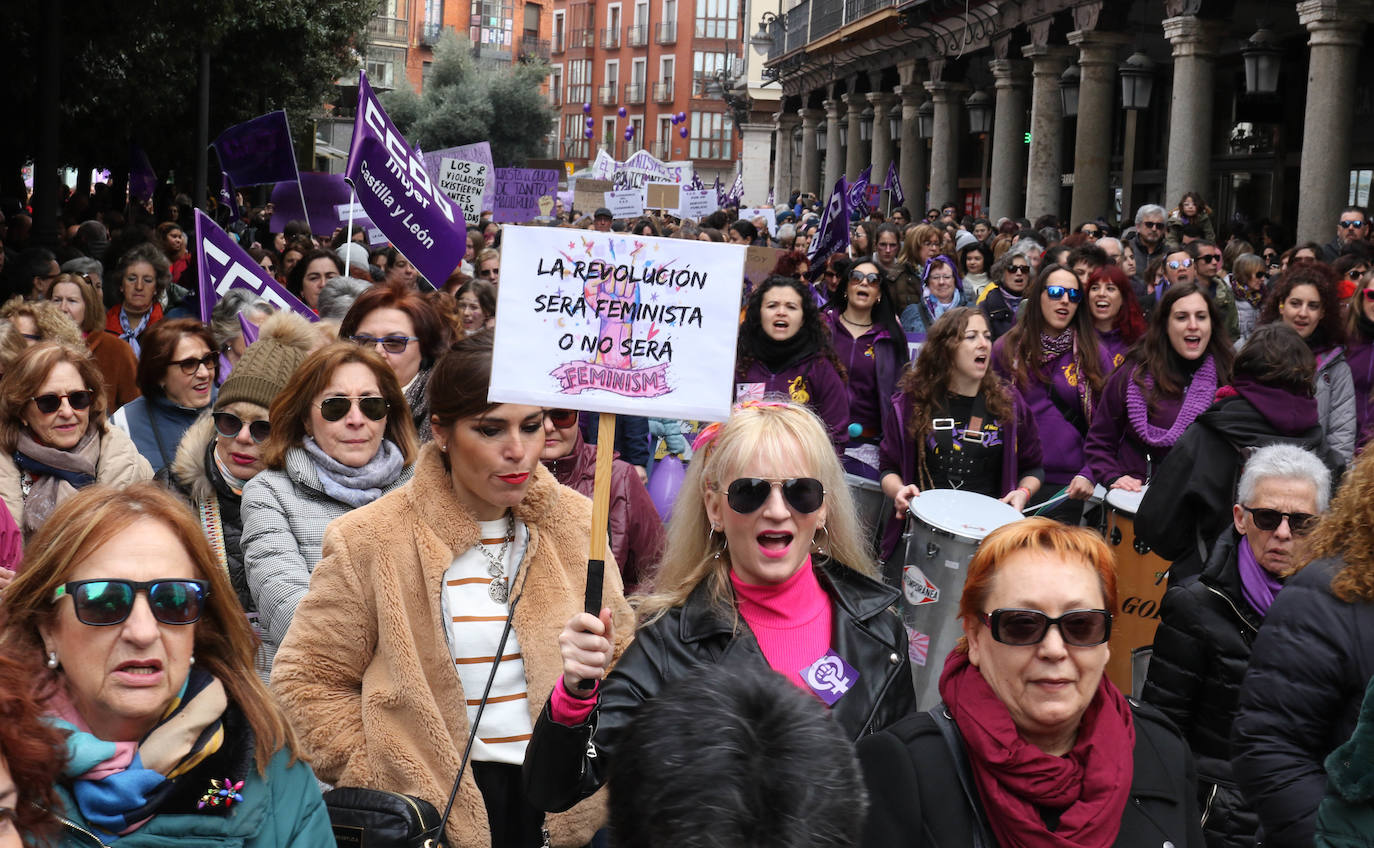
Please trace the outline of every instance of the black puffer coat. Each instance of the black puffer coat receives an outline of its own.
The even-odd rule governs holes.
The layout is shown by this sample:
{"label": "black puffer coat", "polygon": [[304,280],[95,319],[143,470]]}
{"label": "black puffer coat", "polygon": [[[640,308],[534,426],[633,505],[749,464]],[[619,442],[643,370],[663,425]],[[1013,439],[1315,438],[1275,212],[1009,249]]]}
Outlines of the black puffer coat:
{"label": "black puffer coat", "polygon": [[1331,579],[1345,564],[1339,559],[1316,560],[1290,579],[1272,605],[1254,646],[1232,731],[1235,777],[1249,803],[1260,815],[1266,848],[1313,845],[1315,813],[1327,787],[1324,759],[1353,733],[1367,683],[1374,674],[1374,602],[1344,603],[1331,592]]}
{"label": "black puffer coat", "polygon": [[1203,573],[1173,586],[1166,592],[1142,700],[1159,708],[1179,728],[1197,760],[1199,806],[1209,848],[1254,846],[1259,819],[1242,798],[1232,776],[1230,733],[1242,682],[1262,619],[1244,599],[1237,561],[1241,536],[1232,528],[1217,540]]}
{"label": "black puffer coat", "polygon": [[[603,783],[619,737],[642,703],[655,697],[667,681],[693,675],[709,686],[710,666],[724,665],[758,674],[774,674],[745,620],[713,606],[704,581],[683,604],[640,630],[602,686],[597,707],[585,723],[572,728],[552,720],[547,703],[539,717],[524,760],[524,784],[531,804],[551,812],[563,811],[592,793]],[[832,649],[860,673],[857,682],[831,709],[831,714],[851,739],[881,730],[912,711],[915,699],[904,629],[894,608],[899,592],[827,558],[817,568],[819,583],[833,603]]]}

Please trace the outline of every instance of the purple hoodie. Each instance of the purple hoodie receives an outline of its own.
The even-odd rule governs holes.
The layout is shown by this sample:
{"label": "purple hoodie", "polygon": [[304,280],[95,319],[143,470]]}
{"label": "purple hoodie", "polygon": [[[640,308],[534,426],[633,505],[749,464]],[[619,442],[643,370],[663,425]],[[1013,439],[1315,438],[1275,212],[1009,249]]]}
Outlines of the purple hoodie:
{"label": "purple hoodie", "polygon": [[859,338],[855,339],[841,323],[837,312],[833,309],[825,311],[824,316],[830,325],[832,342],[838,358],[847,371],[850,422],[860,424],[864,431],[881,432],[883,409],[896,389],[896,383],[901,369],[897,344],[905,345],[906,341],[894,342],[887,328],[876,322]]}
{"label": "purple hoodie", "polygon": [[736,371],[735,401],[748,399],[758,394],[782,394],[797,403],[805,404],[818,414],[826,424],[838,452],[848,440],[848,426],[850,421],[849,394],[848,388],[830,361],[819,354],[814,354],[774,375],[763,362],[755,361],[744,371]]}
{"label": "purple hoodie", "polygon": [[[1074,419],[1086,430],[1088,422],[1082,413],[1073,354],[1071,349],[1043,366],[1040,373],[1050,375],[1049,385],[1034,378],[1023,388],[1018,387],[1036,424],[1045,460],[1045,483],[1060,488],[1069,482],[1082,466],[1084,435],[1065,415],[1060,409],[1078,412]],[[993,345],[992,362],[999,375],[1010,382],[1012,378],[1003,365],[1002,352],[1005,345],[1003,336]]]}

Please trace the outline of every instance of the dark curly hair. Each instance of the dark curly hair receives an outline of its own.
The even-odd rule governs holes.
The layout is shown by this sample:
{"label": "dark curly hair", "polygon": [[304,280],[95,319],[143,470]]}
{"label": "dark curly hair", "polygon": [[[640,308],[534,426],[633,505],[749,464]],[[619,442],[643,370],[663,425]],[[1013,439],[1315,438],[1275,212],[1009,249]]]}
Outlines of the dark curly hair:
{"label": "dark curly hair", "polygon": [[1263,303],[1259,319],[1260,324],[1270,323],[1280,319],[1279,308],[1297,286],[1308,285],[1316,289],[1320,297],[1323,313],[1317,327],[1307,341],[1314,350],[1345,343],[1346,335],[1341,313],[1337,284],[1339,278],[1331,267],[1325,262],[1301,259],[1292,261],[1287,268],[1271,285],[1270,290]]}
{"label": "dark curly hair", "polygon": [[769,290],[780,287],[790,288],[800,296],[802,305],[802,324],[798,331],[806,340],[806,347],[830,361],[842,378],[847,378],[847,372],[835,353],[830,333],[820,314],[814,294],[808,285],[797,279],[781,276],[770,276],[754,289],[747,302],[744,321],[738,334],[736,367],[737,373],[743,373],[755,362],[762,359],[761,352],[767,342],[771,341],[764,332],[761,317],[762,301]]}

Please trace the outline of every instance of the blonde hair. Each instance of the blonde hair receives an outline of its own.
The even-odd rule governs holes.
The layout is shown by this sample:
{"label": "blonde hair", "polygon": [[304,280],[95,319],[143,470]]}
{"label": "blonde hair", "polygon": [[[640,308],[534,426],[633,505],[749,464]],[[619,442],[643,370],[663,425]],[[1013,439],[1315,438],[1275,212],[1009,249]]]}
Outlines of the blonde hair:
{"label": "blonde hair", "polygon": [[869,577],[877,573],[841,467],[823,422],[808,407],[784,402],[739,405],[719,428],[707,446],[697,452],[688,470],[667,529],[667,543],[651,594],[639,599],[638,611],[645,624],[657,619],[673,607],[680,606],[701,582],[706,581],[713,605],[722,610],[735,610],[729,577],[730,553],[713,529],[704,504],[708,492],[722,492],[750,461],[763,457],[799,462],[809,476],[815,476],[824,485],[827,514],[822,546],[827,557]]}

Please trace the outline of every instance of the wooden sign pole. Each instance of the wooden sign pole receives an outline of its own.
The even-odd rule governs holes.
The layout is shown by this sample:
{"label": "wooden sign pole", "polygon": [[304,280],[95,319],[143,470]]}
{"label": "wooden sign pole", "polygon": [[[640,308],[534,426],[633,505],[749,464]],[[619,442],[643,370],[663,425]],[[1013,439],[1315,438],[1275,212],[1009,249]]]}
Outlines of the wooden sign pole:
{"label": "wooden sign pole", "polygon": [[[614,455],[616,414],[601,412],[599,416],[597,448],[593,495],[593,505],[584,607],[585,611],[593,616],[599,616],[603,603],[603,587],[606,549],[608,538],[608,521],[612,464]],[[579,688],[584,690],[594,688],[595,680],[584,680],[579,683]]]}

